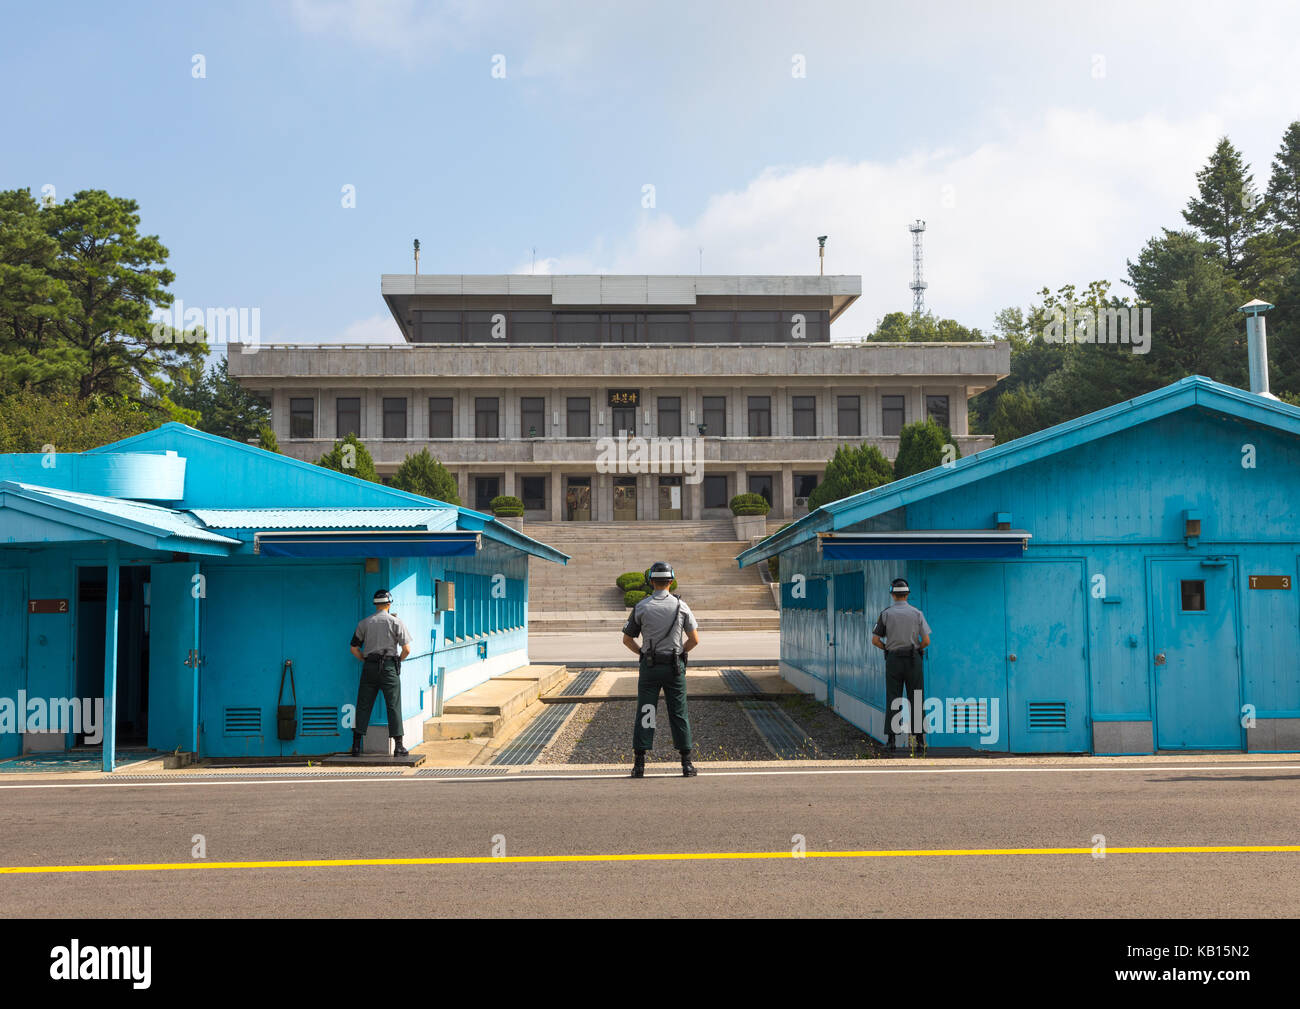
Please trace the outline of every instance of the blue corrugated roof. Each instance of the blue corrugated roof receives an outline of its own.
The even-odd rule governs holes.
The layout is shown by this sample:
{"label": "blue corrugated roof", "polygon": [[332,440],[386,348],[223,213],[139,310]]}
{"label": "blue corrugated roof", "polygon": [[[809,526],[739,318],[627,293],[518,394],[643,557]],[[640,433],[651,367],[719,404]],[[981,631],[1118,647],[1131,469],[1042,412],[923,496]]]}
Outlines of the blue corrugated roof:
{"label": "blue corrugated roof", "polygon": [[240,541],[208,530],[188,514],[161,506],[129,500],[55,489],[13,481],[0,482],[0,492],[11,493],[27,500],[49,504],[73,512],[102,519],[162,538],[174,537],[195,542],[239,547]]}
{"label": "blue corrugated roof", "polygon": [[1300,409],[1272,398],[1225,385],[1202,376],[1191,376],[1146,394],[1023,437],[956,461],[949,467],[937,467],[824,505],[736,556],[740,567],[761,561],[815,537],[820,532],[839,530],[907,505],[1176,412],[1198,406],[1300,436]]}
{"label": "blue corrugated roof", "polygon": [[415,508],[378,509],[374,508],[265,509],[194,509],[190,512],[209,528],[240,529],[427,529],[434,532],[456,527],[457,511],[453,506],[443,509]]}

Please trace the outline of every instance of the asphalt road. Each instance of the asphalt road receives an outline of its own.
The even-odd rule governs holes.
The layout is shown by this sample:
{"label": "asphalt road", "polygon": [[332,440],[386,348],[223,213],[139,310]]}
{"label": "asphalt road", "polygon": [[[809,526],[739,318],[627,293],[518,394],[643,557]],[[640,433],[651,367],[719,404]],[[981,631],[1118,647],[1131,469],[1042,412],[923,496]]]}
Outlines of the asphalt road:
{"label": "asphalt road", "polygon": [[[215,861],[478,856],[591,855],[675,853],[791,852],[793,835],[803,835],[808,852],[923,849],[1090,848],[1102,834],[1108,846],[1300,845],[1300,763],[1279,760],[1268,765],[1142,766],[1130,770],[1009,768],[927,772],[899,766],[862,773],[704,772],[695,780],[676,777],[485,781],[430,779],[0,788],[0,863],[2,867],[184,862],[194,869],[0,874],[0,916],[135,916],[769,916],[1288,916],[1300,915],[1300,853],[1023,854],[524,862],[402,866],[199,868]],[[207,857],[193,858],[194,835],[203,835]]]}

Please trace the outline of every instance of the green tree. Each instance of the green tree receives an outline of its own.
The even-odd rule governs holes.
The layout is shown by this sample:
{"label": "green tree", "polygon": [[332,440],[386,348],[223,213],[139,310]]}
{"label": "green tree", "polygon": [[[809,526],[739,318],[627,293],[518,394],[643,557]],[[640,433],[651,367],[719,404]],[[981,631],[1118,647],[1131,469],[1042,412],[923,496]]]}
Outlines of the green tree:
{"label": "green tree", "polygon": [[204,431],[242,442],[246,442],[259,435],[260,428],[269,422],[270,412],[268,405],[229,376],[227,358],[223,357],[206,371],[200,361],[188,366],[170,388],[169,397],[176,404],[195,411],[199,416],[198,427]]}
{"label": "green tree", "polygon": [[968,328],[951,319],[937,319],[932,312],[917,315],[894,311],[885,315],[877,324],[876,331],[866,338],[871,342],[979,342],[987,339],[978,328]]}
{"label": "green tree", "polygon": [[317,461],[317,465],[373,482],[380,482],[372,457],[364,445],[356,435],[350,433],[344,439],[335,442],[331,451],[326,453]]}
{"label": "green tree", "polygon": [[1198,194],[1191,199],[1183,213],[1185,220],[1215,245],[1217,258],[1230,273],[1237,275],[1245,264],[1249,242],[1261,232],[1264,209],[1241,154],[1226,137],[1220,139],[1206,166],[1197,173]]}
{"label": "green tree", "polygon": [[1284,246],[1293,248],[1300,239],[1300,120],[1290,123],[1283,137],[1282,144],[1272,163],[1272,169],[1265,200],[1267,218]]}
{"label": "green tree", "polygon": [[952,459],[960,458],[961,454],[954,441],[949,429],[939,424],[930,417],[925,420],[905,425],[900,432],[899,450],[893,465],[894,478],[899,479],[930,469]]}
{"label": "green tree", "polygon": [[258,446],[264,450],[276,453],[281,454],[277,438],[272,427],[268,423],[264,423],[259,426],[257,434],[258,440]]}
{"label": "green tree", "polygon": [[456,480],[440,461],[433,458],[426,447],[419,454],[409,454],[399,466],[392,479],[391,487],[457,506],[461,504]]}
{"label": "green tree", "polygon": [[865,444],[855,447],[841,445],[837,447],[833,456],[828,462],[823,479],[809,496],[808,507],[812,510],[826,504],[873,488],[889,482],[893,479],[893,471],[889,462],[877,447]]}
{"label": "green tree", "polygon": [[53,451],[57,453],[80,452],[142,433],[156,427],[160,418],[156,412],[124,398],[99,395],[83,398],[67,393],[47,395],[26,388],[0,396],[0,453]]}

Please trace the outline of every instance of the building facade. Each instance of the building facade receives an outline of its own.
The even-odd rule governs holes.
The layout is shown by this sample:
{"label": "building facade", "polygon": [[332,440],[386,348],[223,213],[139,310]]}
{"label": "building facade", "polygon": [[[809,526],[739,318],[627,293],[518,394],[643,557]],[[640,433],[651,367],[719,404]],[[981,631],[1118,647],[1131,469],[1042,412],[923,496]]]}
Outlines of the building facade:
{"label": "building facade", "polygon": [[739,555],[742,567],[778,555],[781,585],[781,670],[785,677],[882,741],[888,717],[883,657],[871,640],[878,613],[890,604],[891,579],[905,576],[933,631],[924,667],[926,731],[931,745],[1020,753],[1148,754],[1156,751],[1233,750],[1292,752],[1300,749],[1300,595],[1300,537],[1291,503],[1300,491],[1300,408],[1193,376],[1127,402],[1007,443],[980,454],[826,505]]}
{"label": "building facade", "polygon": [[830,340],[832,324],[860,294],[860,278],[849,276],[385,276],[381,290],[403,340],[390,346],[232,346],[229,373],[271,403],[273,428],[285,454],[313,462],[350,432],[364,441],[381,475],[391,475],[406,457],[426,448],[457,477],[462,503],[482,511],[502,493],[523,499],[526,519],[562,521],[674,520],[725,517],[732,495],[760,493],[773,505],[771,518],[797,517],[838,445],[868,442],[894,458],[902,425],[930,416],[948,426],[964,456],[991,446],[993,438],[968,433],[967,400],[1009,373],[1007,344],[875,344]]}

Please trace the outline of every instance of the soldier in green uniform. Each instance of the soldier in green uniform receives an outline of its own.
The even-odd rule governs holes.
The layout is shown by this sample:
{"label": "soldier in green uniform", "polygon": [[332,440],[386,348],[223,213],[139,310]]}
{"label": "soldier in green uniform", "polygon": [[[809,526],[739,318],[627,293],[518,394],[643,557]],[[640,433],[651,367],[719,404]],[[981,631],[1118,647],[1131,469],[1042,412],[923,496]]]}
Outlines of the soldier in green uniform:
{"label": "soldier in green uniform", "polygon": [[[697,620],[685,602],[669,594],[674,575],[670,565],[663,561],[653,564],[648,574],[654,593],[636,603],[623,630],[623,645],[639,655],[638,701],[634,725],[634,764],[631,777],[644,777],[645,753],[653,747],[654,721],[660,690],[664,692],[674,746],[680,751],[683,777],[698,774],[690,758],[692,741],[687,711],[686,682],[686,654],[699,644]],[[639,636],[643,639],[639,646],[635,639]]]}
{"label": "soldier in green uniform", "polygon": [[885,652],[886,694],[885,729],[888,749],[892,751],[894,747],[897,715],[901,715],[901,699],[905,688],[911,709],[912,728],[919,751],[926,749],[923,719],[923,652],[930,644],[931,629],[922,612],[908,603],[909,586],[905,578],[895,578],[891,584],[892,605],[881,612],[873,631],[873,644]]}
{"label": "soldier in green uniform", "polygon": [[363,664],[356,702],[356,718],[351,756],[361,756],[363,739],[377,693],[382,690],[386,703],[389,734],[395,741],[394,756],[407,756],[409,751],[403,746],[403,730],[401,712],[400,663],[410,652],[411,635],[403,622],[389,611],[394,598],[387,589],[381,589],[372,596],[376,612],[358,623],[351,641],[351,651]]}

